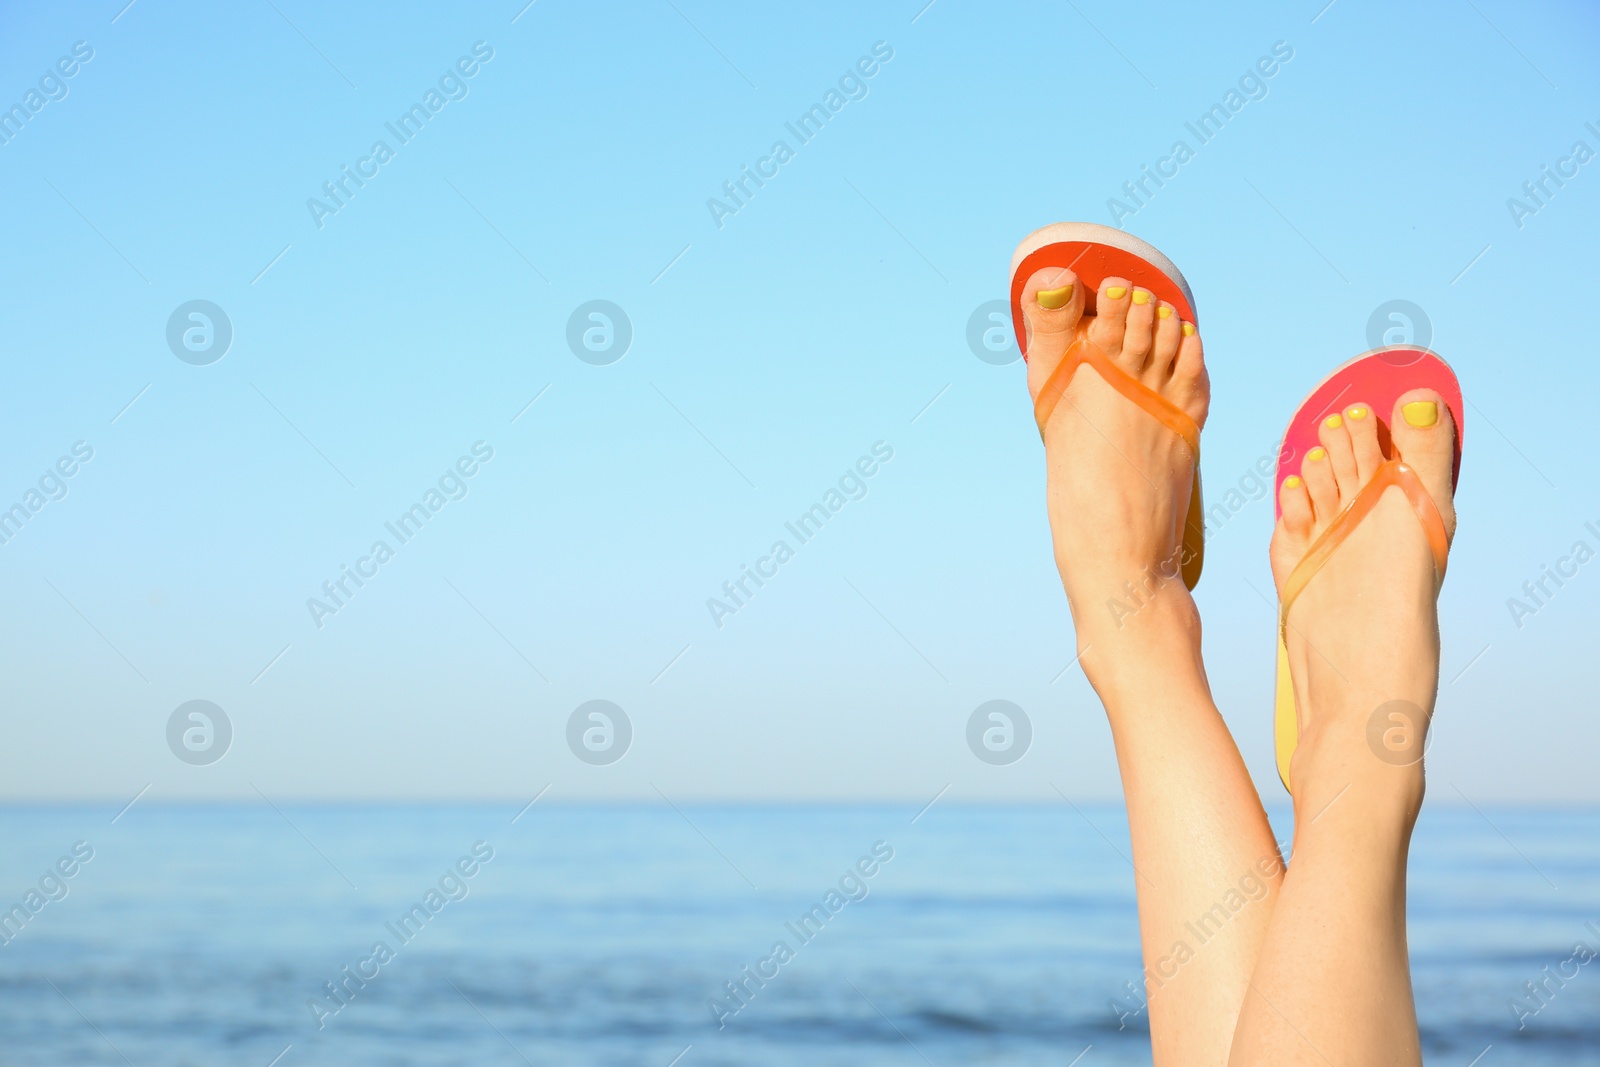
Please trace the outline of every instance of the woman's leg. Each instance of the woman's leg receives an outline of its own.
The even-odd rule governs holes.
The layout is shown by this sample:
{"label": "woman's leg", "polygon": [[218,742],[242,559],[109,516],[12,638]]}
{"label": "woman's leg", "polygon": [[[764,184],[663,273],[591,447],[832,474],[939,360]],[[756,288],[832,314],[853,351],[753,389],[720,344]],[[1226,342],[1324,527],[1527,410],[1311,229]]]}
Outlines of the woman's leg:
{"label": "woman's leg", "polygon": [[[1224,1064],[1276,896],[1281,867],[1271,829],[1238,751],[1212,700],[1201,661],[1199,620],[1191,597],[1176,573],[1194,466],[1187,446],[1169,429],[1108,386],[1091,367],[1080,368],[1046,425],[1047,492],[1056,556],[1073,615],[1082,667],[1104,703],[1114,737],[1129,811],[1155,1063],[1160,1067]],[[1102,283],[1089,339],[1121,367],[1203,424],[1210,395],[1199,335],[1151,295],[1115,277]],[[1029,387],[1035,397],[1074,337],[1086,300],[1075,274],[1053,267],[1030,278],[1021,297],[1029,332]]]}
{"label": "woman's leg", "polygon": [[[1305,588],[1290,610],[1288,648],[1300,715],[1300,741],[1290,769],[1295,811],[1295,846],[1233,1043],[1232,1063],[1244,1067],[1331,1063],[1351,1067],[1421,1064],[1405,934],[1405,875],[1409,839],[1423,796],[1422,745],[1436,695],[1439,654],[1434,563],[1418,518],[1400,490],[1392,488]],[[1299,480],[1287,479],[1280,490],[1283,514],[1272,542],[1273,571],[1280,586],[1309,543],[1382,463],[1375,417],[1358,402],[1322,424],[1324,454],[1308,453]],[[1453,535],[1452,478],[1454,435],[1448,407],[1430,390],[1403,395],[1391,418],[1394,446],[1425,484]]]}

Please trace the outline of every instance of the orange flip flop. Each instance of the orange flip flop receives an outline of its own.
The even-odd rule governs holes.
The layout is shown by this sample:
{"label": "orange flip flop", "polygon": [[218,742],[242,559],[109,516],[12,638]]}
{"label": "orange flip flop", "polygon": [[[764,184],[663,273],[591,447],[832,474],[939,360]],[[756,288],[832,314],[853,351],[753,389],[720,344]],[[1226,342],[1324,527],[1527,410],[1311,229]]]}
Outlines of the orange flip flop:
{"label": "orange flip flop", "polygon": [[[1452,484],[1459,478],[1463,433],[1463,405],[1460,384],[1447,362],[1429,350],[1412,346],[1393,346],[1373,350],[1341,366],[1321,382],[1299,406],[1286,431],[1279,453],[1277,487],[1296,470],[1290,468],[1319,443],[1318,428],[1324,418],[1357,401],[1369,406],[1378,423],[1379,439],[1386,456],[1394,452],[1388,424],[1384,421],[1401,395],[1416,388],[1430,388],[1442,398],[1451,413],[1456,435]],[[1290,789],[1289,767],[1299,736],[1298,712],[1286,647],[1287,618],[1295,599],[1392,485],[1401,489],[1414,509],[1434,556],[1436,591],[1445,574],[1449,544],[1443,520],[1433,499],[1403,457],[1395,456],[1381,465],[1372,479],[1315,539],[1286,581],[1280,599],[1275,710],[1275,737],[1277,768],[1285,788]],[[1274,493],[1275,507],[1281,517],[1281,493]]]}
{"label": "orange flip flop", "polygon": [[1192,590],[1200,578],[1204,551],[1204,515],[1199,459],[1199,427],[1182,410],[1123,371],[1087,339],[1088,318],[1094,314],[1098,290],[1106,277],[1122,277],[1175,307],[1183,321],[1197,323],[1195,304],[1188,284],[1174,263],[1151,245],[1118,229],[1094,223],[1067,222],[1049,225],[1033,232],[1017,247],[1012,258],[1010,304],[1019,349],[1027,359],[1026,325],[1021,306],[1021,296],[1028,279],[1041,268],[1062,267],[1072,270],[1085,287],[1086,304],[1077,335],[1060,364],[1041,389],[1034,409],[1041,433],[1079,366],[1088,364],[1112,387],[1182,438],[1189,447],[1194,458],[1194,477],[1180,560],[1184,583]]}

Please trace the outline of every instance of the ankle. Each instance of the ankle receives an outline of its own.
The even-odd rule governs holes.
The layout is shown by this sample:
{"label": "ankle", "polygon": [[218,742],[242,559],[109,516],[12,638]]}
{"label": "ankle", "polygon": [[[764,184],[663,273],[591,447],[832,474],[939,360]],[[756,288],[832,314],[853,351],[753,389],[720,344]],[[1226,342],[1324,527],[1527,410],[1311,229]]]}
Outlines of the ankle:
{"label": "ankle", "polygon": [[1178,619],[1194,615],[1193,599],[1176,570],[1169,574],[1131,563],[1104,562],[1092,567],[1060,567],[1075,625],[1081,633],[1086,631],[1105,637],[1155,626],[1165,626]]}
{"label": "ankle", "polygon": [[[1165,559],[1153,563],[1140,552],[1124,558],[1105,557],[1075,564],[1058,553],[1056,561],[1069,599],[1073,604],[1077,623],[1107,624],[1120,629],[1134,618],[1167,601],[1189,598],[1181,574],[1184,550],[1181,546]],[[1089,618],[1080,618],[1076,615],[1081,608]]]}
{"label": "ankle", "polygon": [[1290,769],[1297,826],[1307,825],[1339,807],[1362,809],[1361,824],[1374,832],[1386,827],[1407,836],[1415,822],[1426,791],[1420,739],[1413,749],[1385,746],[1380,729],[1361,731],[1365,721],[1327,716],[1314,720],[1301,736]]}
{"label": "ankle", "polygon": [[1144,603],[1137,612],[1114,618],[1105,611],[1103,602],[1070,598],[1082,670],[1108,707],[1126,697],[1177,688],[1208,690],[1201,655],[1201,622],[1192,597],[1181,584]]}

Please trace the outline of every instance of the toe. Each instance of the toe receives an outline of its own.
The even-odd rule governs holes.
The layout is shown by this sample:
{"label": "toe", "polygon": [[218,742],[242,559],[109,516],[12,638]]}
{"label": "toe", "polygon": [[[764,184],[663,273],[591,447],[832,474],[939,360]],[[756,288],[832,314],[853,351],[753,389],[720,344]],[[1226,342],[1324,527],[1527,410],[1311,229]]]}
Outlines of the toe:
{"label": "toe", "polygon": [[1338,511],[1339,501],[1339,490],[1326,446],[1317,446],[1309,450],[1302,465],[1301,472],[1318,523],[1325,523],[1331,520]]}
{"label": "toe", "polygon": [[1165,377],[1174,373],[1179,346],[1182,336],[1180,320],[1173,305],[1162,301],[1155,311],[1155,330],[1151,366]]}
{"label": "toe", "polygon": [[[1146,289],[1134,287],[1129,295],[1128,301],[1129,305],[1123,343],[1123,354],[1129,366],[1142,369],[1153,366],[1150,359],[1153,351],[1155,316],[1157,305],[1152,293]],[[1165,367],[1156,368],[1160,378],[1165,379]]]}
{"label": "toe", "polygon": [[1360,484],[1353,448],[1343,415],[1336,411],[1325,416],[1318,427],[1319,440],[1328,453],[1328,461],[1339,489],[1341,502],[1349,500],[1359,490]]}
{"label": "toe", "polygon": [[1051,267],[1036,272],[1026,283],[1020,298],[1027,338],[1028,374],[1030,389],[1035,393],[1057,366],[1074,337],[1084,309],[1085,293],[1075,273],[1065,268]]}
{"label": "toe", "polygon": [[1179,326],[1180,340],[1173,371],[1174,383],[1179,384],[1201,381],[1205,375],[1202,340],[1194,323],[1184,320]]}
{"label": "toe", "polygon": [[1395,455],[1415,470],[1443,516],[1447,531],[1454,532],[1453,489],[1453,472],[1455,452],[1455,428],[1448,405],[1433,390],[1420,389],[1407,392],[1397,400],[1390,425]]}
{"label": "toe", "polygon": [[1384,460],[1382,445],[1379,440],[1379,424],[1367,404],[1357,403],[1346,408],[1343,414],[1345,426],[1350,438],[1359,480],[1363,484],[1369,481]]}
{"label": "toe", "polygon": [[1088,335],[1091,342],[1107,355],[1120,360],[1128,315],[1131,306],[1130,293],[1131,286],[1126,279],[1112,277],[1104,279],[1096,298],[1096,312],[1088,327]]}
{"label": "toe", "polygon": [[1298,475],[1291,475],[1284,479],[1280,487],[1280,500],[1281,516],[1284,527],[1290,536],[1300,541],[1309,539],[1313,525],[1313,513],[1311,500],[1304,479]]}

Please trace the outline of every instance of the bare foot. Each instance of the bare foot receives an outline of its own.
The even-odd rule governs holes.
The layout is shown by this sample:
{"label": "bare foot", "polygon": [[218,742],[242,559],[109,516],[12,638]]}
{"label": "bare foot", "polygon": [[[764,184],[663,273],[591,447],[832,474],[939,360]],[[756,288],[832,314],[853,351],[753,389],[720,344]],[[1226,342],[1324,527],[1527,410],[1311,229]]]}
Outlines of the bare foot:
{"label": "bare foot", "polygon": [[[1149,604],[1162,603],[1161,616],[1175,611],[1197,628],[1192,599],[1176,573],[1196,461],[1187,444],[1171,429],[1111,387],[1092,366],[1079,366],[1043,429],[1047,468],[1047,499],[1056,559],[1073,612],[1080,653],[1102,636],[1108,639],[1122,630],[1130,613],[1143,614]],[[1209,389],[1200,336],[1192,323],[1182,322],[1173,306],[1120,278],[1105,278],[1096,297],[1097,315],[1084,317],[1085,295],[1077,275],[1064,268],[1044,268],[1029,278],[1020,297],[1028,336],[1028,387],[1035,398],[1081,331],[1115,365],[1203,425],[1208,410]],[[1083,664],[1093,682],[1095,661],[1086,657]]]}
{"label": "bare foot", "polygon": [[[1325,803],[1353,781],[1383,781],[1399,785],[1412,797],[1404,807],[1413,819],[1421,799],[1423,734],[1436,697],[1439,656],[1435,563],[1420,519],[1399,487],[1391,487],[1291,604],[1286,643],[1298,706],[1300,739],[1290,767],[1296,802]],[[1325,419],[1319,429],[1321,447],[1307,453],[1299,474],[1280,485],[1281,515],[1271,540],[1270,559],[1279,591],[1312,542],[1371,479],[1384,460],[1377,418],[1365,403],[1356,403]],[[1434,391],[1419,388],[1400,396],[1390,418],[1391,454],[1411,467],[1431,496],[1452,538],[1455,528],[1452,481],[1455,434],[1449,408]],[[1374,748],[1372,737],[1402,737],[1415,759],[1402,750]],[[1375,715],[1383,720],[1376,735],[1368,732]]]}

